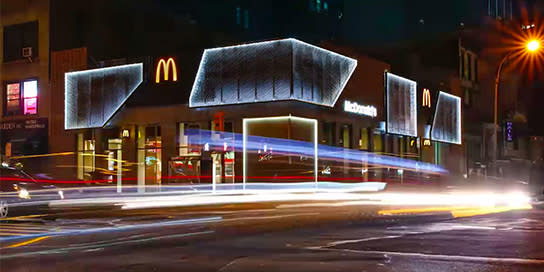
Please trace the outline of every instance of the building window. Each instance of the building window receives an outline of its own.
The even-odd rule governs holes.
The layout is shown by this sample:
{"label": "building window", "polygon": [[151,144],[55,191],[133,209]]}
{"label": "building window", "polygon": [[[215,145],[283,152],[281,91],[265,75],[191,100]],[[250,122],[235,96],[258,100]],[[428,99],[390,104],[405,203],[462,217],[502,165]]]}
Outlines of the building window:
{"label": "building window", "polygon": [[328,3],[327,2],[323,2],[323,11],[326,12],[328,11]]}
{"label": "building window", "polygon": [[197,124],[178,123],[178,142],[177,140],[178,148],[178,156],[201,156],[201,149],[199,141],[200,135],[200,126]]}
{"label": "building window", "polygon": [[342,129],[342,146],[345,148],[350,149],[351,147],[351,125],[344,125]]}
{"label": "building window", "polygon": [[384,147],[383,134],[374,132],[372,136],[372,152],[384,152]]}
{"label": "building window", "polygon": [[18,83],[11,83],[6,85],[6,106],[5,115],[18,115],[20,112],[20,96],[21,90],[20,86],[21,84],[17,82]]}
{"label": "building window", "polygon": [[368,129],[366,128],[362,128],[360,133],[359,145],[359,149],[362,150],[368,150],[369,148],[369,136]]}
{"label": "building window", "polygon": [[249,10],[245,9],[247,10],[244,10],[244,29],[249,29]]}
{"label": "building window", "polygon": [[83,180],[89,180],[93,179],[93,174],[95,170],[95,140],[90,137],[91,135],[83,133],[77,133],[77,175],[78,179]]}
{"label": "building window", "polygon": [[316,12],[319,13],[321,12],[321,0],[316,0]]}
{"label": "building window", "polygon": [[241,9],[240,7],[236,7],[235,13],[236,19],[236,25],[241,25]]}
{"label": "building window", "polygon": [[138,169],[138,181],[139,189],[143,189],[142,185],[160,185],[162,180],[162,147],[161,130],[160,126],[150,126],[146,127],[142,126],[138,126],[137,135],[137,147]]}
{"label": "building window", "polygon": [[32,53],[32,57],[38,57],[38,21],[34,21],[34,22],[12,25],[4,27],[3,40],[4,41],[3,48],[3,58],[4,62],[7,62],[21,59],[25,59],[27,57],[23,57],[23,48],[31,48]]}
{"label": "building window", "polygon": [[38,92],[37,81],[35,80],[31,80],[29,81],[25,81],[23,85],[23,114],[25,115],[29,114],[30,115],[37,114],[37,100]]}
{"label": "building window", "polygon": [[21,114],[21,112],[25,115],[32,115],[37,114],[38,94],[38,84],[37,80],[25,80],[25,81],[9,83],[5,85],[5,106],[5,115],[9,116],[13,115],[17,115]]}

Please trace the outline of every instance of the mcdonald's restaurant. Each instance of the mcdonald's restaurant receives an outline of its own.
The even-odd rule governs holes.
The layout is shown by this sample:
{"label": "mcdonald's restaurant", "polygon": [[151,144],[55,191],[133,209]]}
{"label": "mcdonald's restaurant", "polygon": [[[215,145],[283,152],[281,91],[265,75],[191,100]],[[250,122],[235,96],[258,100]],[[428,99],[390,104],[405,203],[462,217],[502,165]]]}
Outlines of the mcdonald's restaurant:
{"label": "mcdonald's restaurant", "polygon": [[[152,190],[168,184],[211,184],[257,182],[339,181],[354,182],[388,179],[401,180],[410,178],[407,169],[427,169],[426,173],[435,174],[442,170],[424,155],[433,148],[428,142],[460,143],[460,113],[455,97],[446,94],[432,95],[420,90],[415,82],[391,73],[389,64],[368,57],[351,49],[329,44],[319,47],[294,39],[283,39],[249,44],[207,49],[197,52],[184,52],[95,69],[72,71],[65,73],[65,101],[64,126],[76,139],[76,178],[82,180],[107,180],[121,191],[134,185],[141,190]],[[448,116],[433,115],[434,128],[429,133],[425,115],[417,115],[422,110],[438,111],[437,103],[448,108]]]}

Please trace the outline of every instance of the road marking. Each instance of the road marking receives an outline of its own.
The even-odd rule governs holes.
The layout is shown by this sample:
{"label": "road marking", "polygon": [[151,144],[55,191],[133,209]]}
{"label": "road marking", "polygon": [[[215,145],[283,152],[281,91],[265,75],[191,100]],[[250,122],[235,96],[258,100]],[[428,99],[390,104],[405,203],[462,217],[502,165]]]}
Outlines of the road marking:
{"label": "road marking", "polygon": [[49,238],[51,236],[41,236],[27,241],[14,244],[13,244],[9,246],[3,248],[13,248],[22,246],[27,245],[38,242],[45,239]]}
{"label": "road marking", "polygon": [[0,242],[11,240],[30,238],[46,235],[54,236],[69,235],[91,234],[95,233],[106,232],[125,231],[141,229],[148,228],[167,227],[196,224],[202,224],[213,223],[221,221],[223,218],[219,216],[214,217],[194,218],[187,219],[175,220],[158,222],[154,223],[150,223],[134,225],[125,225],[110,227],[101,227],[95,228],[59,230],[46,232],[38,234],[27,234],[16,236],[0,237]]}
{"label": "road marking", "polygon": [[519,264],[544,265],[544,259],[533,259],[511,258],[505,258],[477,256],[450,255],[438,254],[415,253],[409,252],[381,251],[371,251],[346,249],[324,248],[313,248],[317,250],[338,251],[354,253],[371,254],[375,254],[392,256],[407,257],[415,257],[419,258],[436,260],[447,261],[456,261],[490,263],[498,263]]}
{"label": "road marking", "polygon": [[360,239],[349,240],[337,241],[329,243],[325,246],[321,248],[328,247],[332,247],[345,244],[363,242],[378,240],[389,239],[394,239],[399,238],[405,236],[403,235],[392,235],[390,236],[386,236],[372,237]]}
{"label": "road marking", "polygon": [[142,239],[125,241],[119,242],[105,243],[95,244],[84,246],[80,246],[49,250],[11,254],[4,254],[0,255],[0,260],[4,259],[21,257],[37,255],[54,254],[62,254],[68,252],[72,250],[80,250],[87,251],[91,249],[97,249],[97,250],[106,246],[113,246],[127,244],[147,242],[160,240],[164,239],[181,238],[214,233],[214,231],[202,231],[200,232],[186,233],[147,238]]}
{"label": "road marking", "polygon": [[318,215],[321,213],[298,213],[296,214],[279,215],[267,216],[257,216],[245,217],[233,218],[223,219],[223,221],[231,221],[250,220],[255,220],[274,219],[290,217],[305,216],[314,215]]}

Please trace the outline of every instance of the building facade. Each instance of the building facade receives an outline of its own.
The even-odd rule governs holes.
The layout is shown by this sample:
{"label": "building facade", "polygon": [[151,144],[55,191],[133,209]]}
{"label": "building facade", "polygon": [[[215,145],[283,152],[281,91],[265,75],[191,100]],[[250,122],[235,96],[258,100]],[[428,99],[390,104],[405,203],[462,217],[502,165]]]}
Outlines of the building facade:
{"label": "building facade", "polygon": [[48,147],[51,140],[51,129],[49,124],[51,108],[49,107],[51,99],[49,80],[49,60],[50,56],[49,43],[49,1],[1,1],[0,18],[0,50],[2,54],[0,58],[0,77],[2,98],[0,102],[0,154],[7,157],[25,155],[44,154],[48,152]]}

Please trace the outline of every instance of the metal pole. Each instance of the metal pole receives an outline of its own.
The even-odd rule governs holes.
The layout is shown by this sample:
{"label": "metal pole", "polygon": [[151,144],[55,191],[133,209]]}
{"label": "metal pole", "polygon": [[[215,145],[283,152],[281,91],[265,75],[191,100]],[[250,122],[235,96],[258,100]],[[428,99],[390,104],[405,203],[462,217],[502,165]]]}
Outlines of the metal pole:
{"label": "metal pole", "polygon": [[515,52],[513,51],[504,56],[500,62],[498,67],[497,72],[495,79],[494,98],[494,125],[493,129],[494,133],[493,132],[494,137],[493,148],[493,162],[497,161],[498,156],[497,151],[498,153],[498,91],[500,80],[502,68],[507,59]]}

